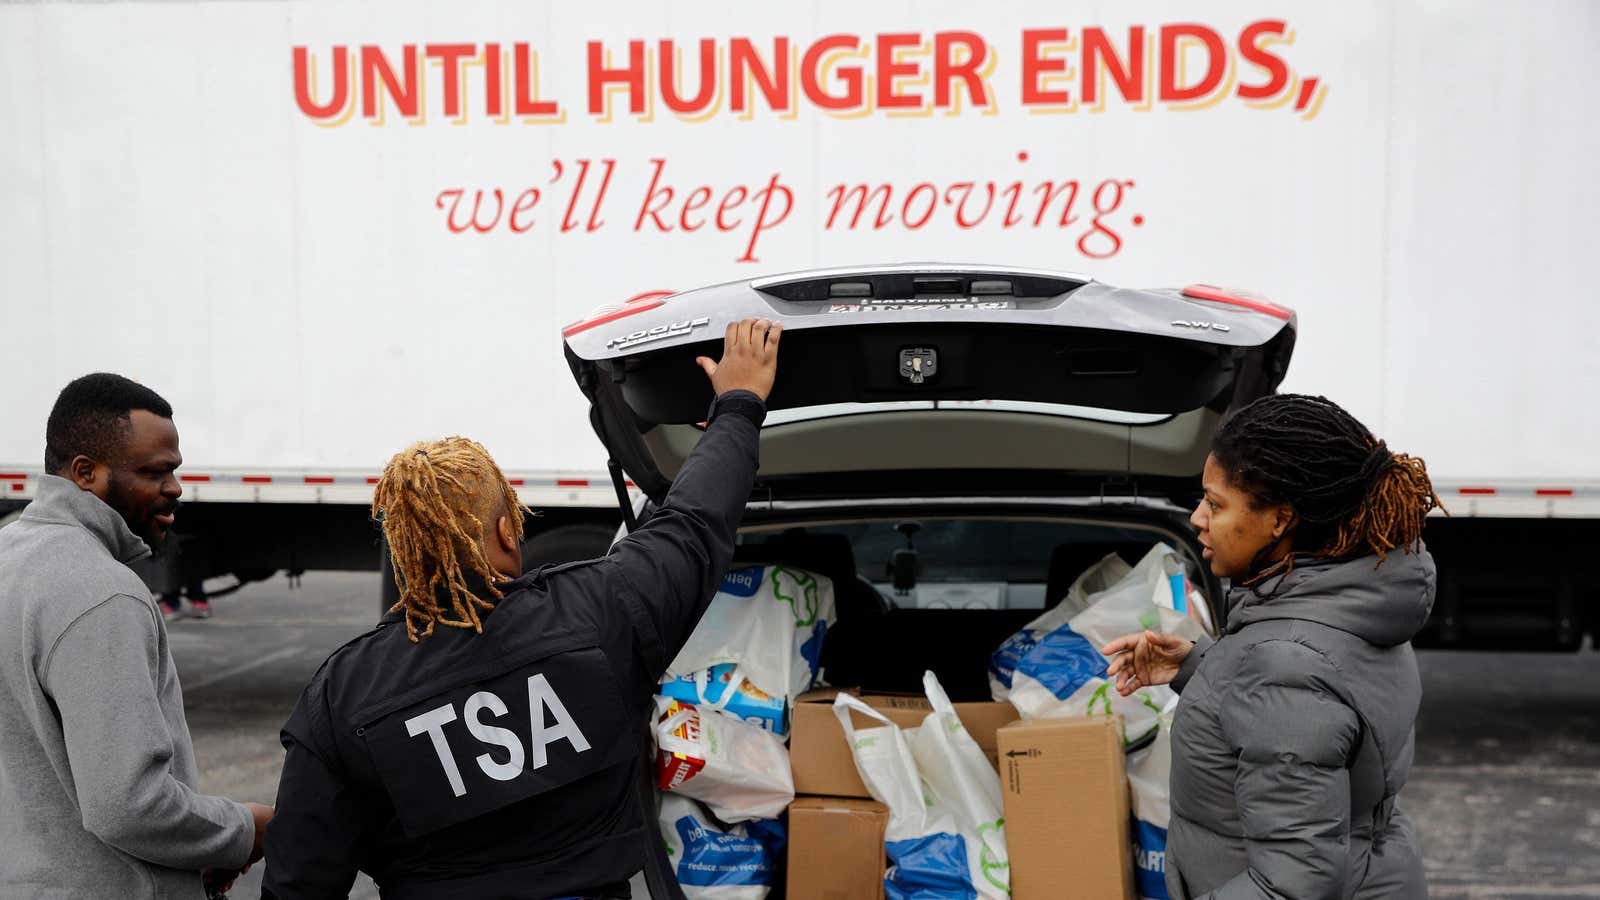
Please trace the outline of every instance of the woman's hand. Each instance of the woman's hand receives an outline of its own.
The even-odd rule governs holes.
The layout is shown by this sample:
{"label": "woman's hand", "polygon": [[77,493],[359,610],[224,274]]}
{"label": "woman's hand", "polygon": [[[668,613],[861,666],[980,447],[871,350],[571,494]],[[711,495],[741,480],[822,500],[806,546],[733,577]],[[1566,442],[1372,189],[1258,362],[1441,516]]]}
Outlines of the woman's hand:
{"label": "woman's hand", "polygon": [[1193,642],[1175,636],[1160,634],[1148,630],[1117,638],[1100,649],[1101,654],[1112,658],[1108,668],[1107,677],[1116,676],[1116,688],[1123,697],[1140,688],[1170,683],[1176,676],[1183,662],[1194,647]]}

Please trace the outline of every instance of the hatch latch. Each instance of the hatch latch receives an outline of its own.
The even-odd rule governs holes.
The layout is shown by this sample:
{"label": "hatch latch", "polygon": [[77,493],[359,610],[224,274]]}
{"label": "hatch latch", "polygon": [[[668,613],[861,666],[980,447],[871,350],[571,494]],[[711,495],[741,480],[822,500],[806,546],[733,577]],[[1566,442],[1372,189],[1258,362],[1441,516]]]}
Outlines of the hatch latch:
{"label": "hatch latch", "polygon": [[908,348],[900,351],[899,362],[899,374],[913,384],[921,384],[938,373],[938,359],[937,350],[930,348]]}

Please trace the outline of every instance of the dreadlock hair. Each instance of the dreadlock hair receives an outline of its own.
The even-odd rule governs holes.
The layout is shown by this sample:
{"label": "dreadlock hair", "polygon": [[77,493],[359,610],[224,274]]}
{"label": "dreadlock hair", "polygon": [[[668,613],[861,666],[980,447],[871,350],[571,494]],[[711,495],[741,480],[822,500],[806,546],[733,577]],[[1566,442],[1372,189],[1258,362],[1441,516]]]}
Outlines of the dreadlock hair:
{"label": "dreadlock hair", "polygon": [[[494,583],[498,577],[483,553],[483,543],[489,539],[499,514],[510,515],[518,540],[523,535],[523,505],[493,459],[479,443],[458,435],[434,441],[417,442],[390,459],[375,489],[372,515],[383,526],[401,599],[389,611],[403,611],[408,635],[413,644],[432,634],[436,624],[483,632],[481,612],[490,610],[503,595]],[[474,595],[465,578],[464,565],[481,577],[491,598]]]}
{"label": "dreadlock hair", "polygon": [[1295,515],[1291,552],[1275,565],[1265,566],[1260,556],[1252,567],[1257,574],[1244,583],[1254,585],[1273,575],[1292,572],[1296,555],[1337,559],[1370,553],[1378,555],[1380,565],[1391,549],[1414,550],[1420,543],[1426,515],[1442,506],[1421,459],[1393,452],[1347,411],[1323,397],[1287,394],[1264,397],[1232,415],[1215,434],[1210,451],[1233,483],[1247,493],[1257,507],[1288,505]]}

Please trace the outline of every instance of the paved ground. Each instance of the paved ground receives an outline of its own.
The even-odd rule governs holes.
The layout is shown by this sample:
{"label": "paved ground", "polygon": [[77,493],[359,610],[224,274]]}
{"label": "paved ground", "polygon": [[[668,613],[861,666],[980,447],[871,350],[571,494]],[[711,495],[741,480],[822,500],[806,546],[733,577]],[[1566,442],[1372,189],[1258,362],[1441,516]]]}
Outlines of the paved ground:
{"label": "paved ground", "polygon": [[[1422,653],[1426,698],[1420,723],[1416,769],[1402,803],[1418,824],[1435,897],[1600,898],[1600,652],[1576,655]],[[169,630],[184,682],[189,718],[202,770],[203,791],[271,803],[282,755],[275,735],[298,693],[327,653],[374,621],[376,584],[373,576],[318,573],[293,590],[282,577],[217,601],[213,620],[178,620]],[[258,897],[259,868],[236,885],[233,897]],[[375,898],[373,886],[362,878],[351,897]]]}

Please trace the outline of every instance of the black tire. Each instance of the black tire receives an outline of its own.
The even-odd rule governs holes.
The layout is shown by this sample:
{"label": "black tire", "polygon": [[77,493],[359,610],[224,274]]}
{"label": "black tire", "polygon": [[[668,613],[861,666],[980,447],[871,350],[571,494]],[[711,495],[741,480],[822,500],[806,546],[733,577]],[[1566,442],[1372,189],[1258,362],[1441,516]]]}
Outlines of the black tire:
{"label": "black tire", "polygon": [[526,540],[521,552],[524,571],[530,571],[541,566],[598,558],[606,554],[616,534],[616,527],[591,523],[582,523],[556,527],[539,533]]}

